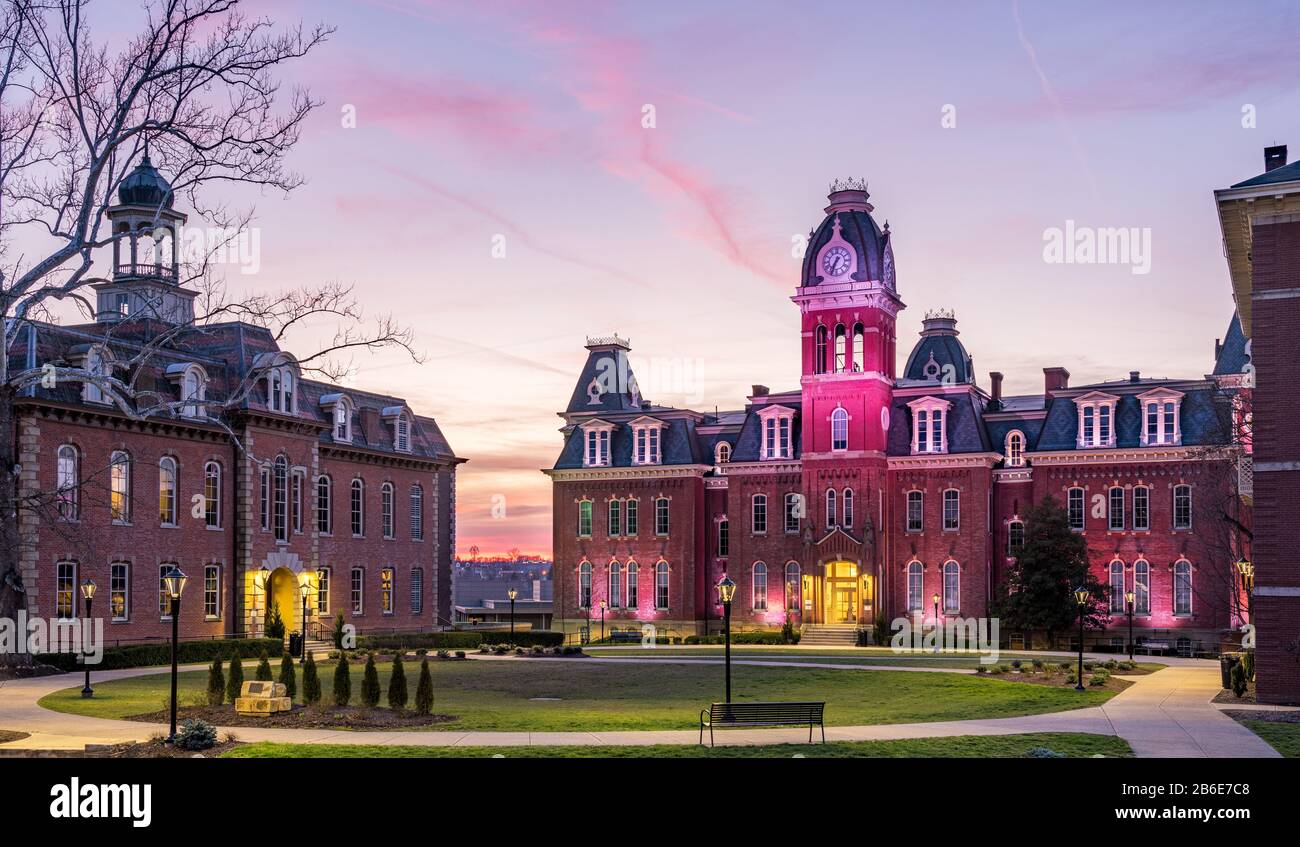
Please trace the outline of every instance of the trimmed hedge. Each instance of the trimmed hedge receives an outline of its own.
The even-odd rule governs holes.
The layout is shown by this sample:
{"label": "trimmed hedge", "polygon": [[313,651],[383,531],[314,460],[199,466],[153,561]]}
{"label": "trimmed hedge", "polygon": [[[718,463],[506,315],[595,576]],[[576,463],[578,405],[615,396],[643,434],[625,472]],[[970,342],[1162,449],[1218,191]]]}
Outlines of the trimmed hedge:
{"label": "trimmed hedge", "polygon": [[[179,663],[211,662],[215,658],[228,659],[237,649],[242,656],[259,655],[264,649],[269,656],[281,656],[284,648],[283,642],[275,639],[247,638],[233,639],[178,642],[177,658]],[[169,665],[171,660],[171,646],[169,641],[156,644],[131,645],[105,648],[101,663],[90,666],[93,670],[111,670],[158,665]],[[41,654],[37,660],[65,671],[78,671],[83,668],[76,653]]]}
{"label": "trimmed hedge", "polygon": [[[733,632],[731,636],[731,644],[746,645],[775,645],[795,643],[799,642],[799,634],[794,632],[793,641],[784,636],[780,630],[757,630],[755,631]],[[709,636],[687,636],[683,642],[687,644],[712,644],[721,645],[724,641],[723,636],[719,635]]]}
{"label": "trimmed hedge", "polygon": [[484,631],[454,631],[422,633],[361,635],[357,637],[356,649],[364,651],[382,649],[473,649],[482,645],[511,644],[528,647],[535,646],[551,647],[562,645],[565,637],[563,632],[539,630],[519,630],[512,636],[508,631]]}

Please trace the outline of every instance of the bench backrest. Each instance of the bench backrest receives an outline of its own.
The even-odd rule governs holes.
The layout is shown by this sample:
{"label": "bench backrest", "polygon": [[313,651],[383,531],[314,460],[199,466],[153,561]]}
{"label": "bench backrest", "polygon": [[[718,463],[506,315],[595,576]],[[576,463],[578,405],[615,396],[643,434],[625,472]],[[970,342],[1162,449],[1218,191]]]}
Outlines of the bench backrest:
{"label": "bench backrest", "polygon": [[712,703],[710,709],[710,722],[763,720],[777,722],[783,721],[796,722],[817,721],[822,720],[825,702],[746,702],[744,703]]}

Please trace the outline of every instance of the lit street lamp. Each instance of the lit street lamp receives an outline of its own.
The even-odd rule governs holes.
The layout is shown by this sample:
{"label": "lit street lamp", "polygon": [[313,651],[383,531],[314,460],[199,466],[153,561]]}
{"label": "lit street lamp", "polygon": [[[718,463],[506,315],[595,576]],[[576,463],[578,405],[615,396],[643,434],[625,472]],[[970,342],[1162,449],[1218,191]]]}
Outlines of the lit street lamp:
{"label": "lit street lamp", "polygon": [[932,601],[934,610],[935,630],[935,645],[934,652],[939,653],[939,641],[941,636],[941,632],[939,616],[939,604],[940,596],[937,592],[932,595]]}
{"label": "lit street lamp", "polygon": [[515,603],[518,593],[517,589],[510,588],[507,593],[510,604],[510,633],[513,639],[515,631]]}
{"label": "lit street lamp", "polygon": [[[88,578],[80,585],[80,590],[85,602],[85,625],[91,625],[91,613],[92,603],[97,587],[94,581]],[[93,691],[90,681],[90,668],[83,651],[82,660],[85,672],[85,682],[81,694],[83,698],[89,698],[93,696]],[[85,635],[83,626],[82,639],[84,648]]]}
{"label": "lit street lamp", "polygon": [[601,600],[599,605],[601,614],[600,620],[601,622],[601,636],[600,640],[602,644],[605,639],[605,612],[607,607],[607,603],[605,600]]}
{"label": "lit street lamp", "polygon": [[1253,593],[1254,571],[1253,561],[1242,559],[1237,562],[1236,566],[1241,576],[1243,585],[1247,596],[1247,612],[1248,622],[1253,623]]}
{"label": "lit street lamp", "polygon": [[1084,623],[1084,616],[1090,597],[1090,591],[1086,588],[1081,587],[1074,590],[1074,594],[1079,610],[1079,642],[1078,665],[1076,690],[1081,691],[1085,690],[1083,683]]}
{"label": "lit street lamp", "polygon": [[719,599],[723,607],[725,671],[725,703],[731,703],[731,670],[730,647],[730,627],[731,607],[737,584],[724,573],[716,587]]}
{"label": "lit street lamp", "polygon": [[1134,652],[1133,625],[1135,605],[1135,593],[1129,590],[1125,595],[1129,629],[1128,636],[1128,657],[1130,662],[1134,660]]}
{"label": "lit street lamp", "polygon": [[260,585],[264,593],[264,605],[262,617],[263,621],[263,626],[265,627],[270,608],[270,596],[272,573],[265,563],[257,572],[260,579]]}
{"label": "lit street lamp", "polygon": [[187,581],[186,575],[173,564],[163,577],[164,588],[170,601],[170,613],[172,624],[170,702],[170,732],[166,743],[174,743],[176,734],[177,714],[177,663],[178,641],[178,625],[181,597]]}
{"label": "lit street lamp", "polygon": [[309,577],[308,578],[305,573],[299,587],[302,603],[302,609],[300,647],[300,664],[305,664],[307,649],[306,650],[308,614],[308,603],[309,597],[313,592]]}

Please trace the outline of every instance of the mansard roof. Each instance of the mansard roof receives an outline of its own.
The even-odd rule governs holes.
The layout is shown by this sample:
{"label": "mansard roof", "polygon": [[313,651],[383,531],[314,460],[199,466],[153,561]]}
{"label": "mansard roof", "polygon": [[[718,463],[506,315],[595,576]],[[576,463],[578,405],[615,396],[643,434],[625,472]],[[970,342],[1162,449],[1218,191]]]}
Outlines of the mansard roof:
{"label": "mansard roof", "polygon": [[1216,345],[1216,359],[1212,373],[1217,376],[1242,373],[1250,360],[1246,350],[1246,340],[1241,326],[1239,314],[1235,310],[1222,342]]}
{"label": "mansard roof", "polygon": [[924,397],[938,397],[951,403],[946,418],[947,454],[985,452],[991,449],[987,433],[981,418],[984,408],[981,396],[971,390],[958,393],[908,394],[904,396],[896,396],[892,399],[890,414],[890,427],[887,440],[887,454],[893,456],[911,455],[913,416],[908,404]]}
{"label": "mansard roof", "polygon": [[[1183,446],[1201,446],[1225,443],[1229,433],[1221,417],[1223,410],[1216,406],[1214,389],[1202,383],[1194,383],[1196,387],[1170,380],[1157,384],[1175,385],[1184,393],[1180,408],[1180,428]],[[1084,392],[1073,391],[1068,394],[1059,394],[1052,399],[1041,433],[1031,449],[1039,451],[1076,450],[1078,433],[1078,411],[1074,401],[1077,395]],[[1137,395],[1143,392],[1131,390],[1121,393],[1120,385],[1135,385],[1148,390],[1155,381],[1142,381],[1138,383],[1103,383],[1121,395],[1116,405],[1114,424],[1117,448],[1135,448],[1140,446],[1142,423],[1141,404]]]}
{"label": "mansard roof", "polygon": [[[694,418],[682,415],[654,416],[664,424],[661,434],[661,465],[712,464],[712,456],[702,457],[697,440]],[[634,434],[631,419],[615,422],[611,435],[610,456],[610,467],[633,467]],[[580,428],[575,426],[567,432],[564,446],[554,467],[558,470],[583,468],[584,441]]]}

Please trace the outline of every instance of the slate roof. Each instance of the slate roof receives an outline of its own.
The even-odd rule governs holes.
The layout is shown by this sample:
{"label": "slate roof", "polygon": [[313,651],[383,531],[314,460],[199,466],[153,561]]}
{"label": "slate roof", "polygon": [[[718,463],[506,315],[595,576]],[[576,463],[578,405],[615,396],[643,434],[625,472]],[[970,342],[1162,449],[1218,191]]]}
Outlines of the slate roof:
{"label": "slate roof", "polygon": [[[712,455],[703,460],[693,421],[680,417],[664,421],[667,425],[661,434],[661,465],[712,464]],[[639,413],[616,423],[611,438],[611,467],[633,467],[633,431],[631,421],[643,415]],[[580,428],[574,427],[567,437],[560,456],[555,465],[555,469],[574,469],[583,467],[584,440]]]}
{"label": "slate roof", "polygon": [[[758,407],[750,406],[751,410],[746,419],[733,446],[731,462],[752,462],[760,460],[761,450],[761,420],[756,413]],[[768,403],[760,408],[776,406],[792,409],[795,413],[792,423],[791,437],[793,453],[792,460],[798,460],[801,456],[801,418],[798,404],[780,403]]]}
{"label": "slate roof", "polygon": [[1290,164],[1281,166],[1231,186],[1231,188],[1239,188],[1268,185],[1286,182],[1300,181],[1300,159]]}
{"label": "slate roof", "polygon": [[1246,342],[1238,314],[1235,310],[1224,338],[1219,347],[1213,372],[1217,376],[1242,373],[1245,366],[1251,359],[1246,352]]}
{"label": "slate roof", "polygon": [[[567,412],[593,412],[598,413],[632,411],[642,411],[645,407],[637,391],[635,378],[627,358],[627,347],[611,344],[588,344],[589,353],[566,408]],[[596,402],[592,402],[593,385],[601,390]]]}
{"label": "slate roof", "polygon": [[[1199,446],[1224,443],[1229,432],[1221,418],[1222,410],[1215,406],[1215,390],[1210,388],[1194,388],[1185,391],[1180,410],[1180,425],[1183,446]],[[1039,437],[1033,448],[1037,450],[1074,450],[1077,443],[1078,411],[1072,396],[1058,396],[1053,399]],[[1157,385],[1171,382],[1144,381],[1133,385],[1142,390],[1120,395],[1115,414],[1116,446],[1122,448],[1139,448],[1142,422],[1140,404],[1136,395]]]}
{"label": "slate roof", "polygon": [[841,228],[840,235],[857,253],[857,270],[852,278],[858,281],[885,280],[883,262],[890,235],[882,231],[868,211],[860,209],[847,209],[829,214],[812,234],[804,260],[802,280],[804,286],[814,286],[825,281],[816,262],[821,250],[834,237],[834,225],[837,218]]}
{"label": "slate roof", "polygon": [[895,396],[892,402],[890,414],[890,428],[887,440],[887,454],[891,456],[905,456],[911,454],[912,431],[912,411],[907,404],[925,396],[939,396],[951,403],[945,423],[948,453],[962,453],[985,452],[990,450],[989,438],[982,419],[983,405],[977,396],[970,393],[940,395],[917,395]]}

